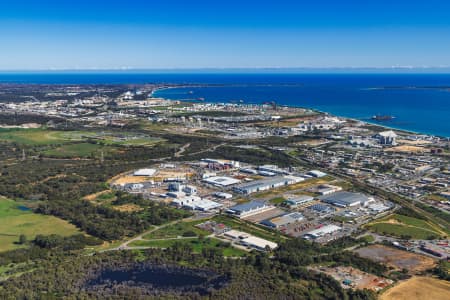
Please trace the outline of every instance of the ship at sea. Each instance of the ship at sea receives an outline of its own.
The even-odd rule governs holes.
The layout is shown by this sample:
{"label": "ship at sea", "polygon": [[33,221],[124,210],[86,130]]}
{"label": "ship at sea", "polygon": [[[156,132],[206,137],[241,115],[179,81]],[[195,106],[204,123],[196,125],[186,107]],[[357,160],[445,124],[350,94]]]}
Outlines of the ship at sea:
{"label": "ship at sea", "polygon": [[395,117],[391,115],[375,115],[371,117],[372,120],[381,121],[388,121],[394,119]]}

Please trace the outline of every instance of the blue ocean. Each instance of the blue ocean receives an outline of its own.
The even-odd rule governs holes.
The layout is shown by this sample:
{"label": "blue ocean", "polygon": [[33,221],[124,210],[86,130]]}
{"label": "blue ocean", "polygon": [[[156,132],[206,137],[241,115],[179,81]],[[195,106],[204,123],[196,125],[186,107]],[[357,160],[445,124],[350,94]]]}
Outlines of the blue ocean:
{"label": "blue ocean", "polygon": [[0,73],[0,83],[83,84],[119,84],[166,83],[189,84],[216,84],[218,86],[178,88],[158,90],[153,96],[176,100],[196,100],[201,98],[209,102],[228,102],[261,103],[273,101],[281,105],[288,105],[312,108],[341,116],[370,121],[372,115],[392,115],[395,119],[378,123],[385,126],[421,133],[450,137],[450,74],[312,74],[278,73],[204,73],[175,72],[153,73],[138,72],[70,73],[13,73]]}

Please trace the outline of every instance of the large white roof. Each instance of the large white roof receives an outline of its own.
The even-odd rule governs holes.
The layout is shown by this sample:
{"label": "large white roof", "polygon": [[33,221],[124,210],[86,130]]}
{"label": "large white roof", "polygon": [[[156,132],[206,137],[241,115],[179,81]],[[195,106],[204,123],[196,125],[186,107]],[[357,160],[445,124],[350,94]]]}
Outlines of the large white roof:
{"label": "large white roof", "polygon": [[384,131],[379,133],[380,136],[387,137],[397,137],[397,135],[394,131],[390,130],[386,131]]}
{"label": "large white roof", "polygon": [[188,196],[190,197],[186,197],[178,199],[175,199],[171,202],[178,205],[182,205],[189,208],[193,209],[208,210],[217,208],[222,206],[222,204],[206,199],[201,199],[200,197],[196,196]]}
{"label": "large white roof", "polygon": [[132,174],[135,176],[151,176],[155,174],[156,172],[156,170],[154,169],[148,168],[145,168],[137,170]]}
{"label": "large white roof", "polygon": [[341,229],[341,227],[331,224],[332,225],[327,225],[317,229],[311,231],[306,234],[317,237],[320,237],[327,234],[337,231]]}
{"label": "large white roof", "polygon": [[318,170],[312,170],[307,173],[316,177],[323,177],[327,175],[327,174]]}
{"label": "large white roof", "polygon": [[250,246],[256,247],[261,249],[265,249],[267,245],[272,250],[278,247],[278,244],[274,242],[269,241],[258,237],[253,236],[249,236],[249,237],[242,239],[242,243],[246,244]]}
{"label": "large white roof", "polygon": [[205,182],[210,183],[215,185],[226,186],[227,186],[239,183],[242,182],[239,180],[234,178],[222,176],[213,176],[215,177],[211,177],[204,179]]}
{"label": "large white roof", "polygon": [[196,201],[186,204],[186,206],[192,208],[192,209],[196,209],[205,210],[205,211],[221,207],[222,205],[222,204],[209,200],[205,199],[201,199],[201,200]]}

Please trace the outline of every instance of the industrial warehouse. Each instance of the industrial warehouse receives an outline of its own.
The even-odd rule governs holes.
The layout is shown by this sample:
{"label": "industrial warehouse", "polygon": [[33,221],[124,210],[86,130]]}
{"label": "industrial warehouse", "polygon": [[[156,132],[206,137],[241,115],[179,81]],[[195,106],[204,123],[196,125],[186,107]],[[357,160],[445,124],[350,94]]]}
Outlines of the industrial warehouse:
{"label": "industrial warehouse", "polygon": [[266,205],[264,202],[254,201],[250,202],[241,204],[231,207],[226,212],[232,215],[235,215],[241,218],[250,215],[259,213],[269,209],[272,209],[274,207]]}
{"label": "industrial warehouse", "polygon": [[303,220],[305,218],[304,217],[301,213],[295,212],[291,213],[288,213],[284,215],[267,220],[262,221],[261,224],[266,225],[266,226],[278,229],[285,226],[290,225]]}
{"label": "industrial warehouse", "polygon": [[249,234],[245,232],[234,230],[229,230],[224,233],[223,236],[237,244],[243,245],[247,247],[256,249],[262,251],[266,250],[268,248],[271,250],[277,249],[278,245],[277,243],[266,240]]}
{"label": "industrial warehouse", "polygon": [[320,197],[318,198],[323,202],[328,203],[338,207],[342,207],[343,208],[347,207],[351,207],[359,205],[365,206],[371,202],[375,202],[373,197],[369,197],[363,194],[359,193],[354,193],[345,191],[341,191],[332,194]]}
{"label": "industrial warehouse", "polygon": [[190,196],[182,198],[172,200],[172,204],[178,206],[176,207],[180,207],[193,210],[208,211],[219,208],[222,206],[221,204],[207,199],[203,199],[197,196]]}
{"label": "industrial warehouse", "polygon": [[216,186],[219,186],[223,187],[233,185],[241,182],[240,180],[233,178],[221,176],[215,176],[211,177],[204,179],[205,182]]}
{"label": "industrial warehouse", "polygon": [[291,208],[295,208],[301,205],[303,205],[312,201],[314,201],[314,197],[306,195],[300,195],[300,196],[293,198],[288,199],[283,203],[285,204],[289,207]]}
{"label": "industrial warehouse", "polygon": [[334,225],[327,225],[311,231],[304,235],[304,238],[307,239],[316,239],[324,236],[329,235],[333,233],[342,229],[341,227]]}
{"label": "industrial warehouse", "polygon": [[300,182],[305,179],[301,177],[289,176],[280,176],[273,178],[267,179],[263,179],[251,182],[238,185],[232,188],[233,190],[239,193],[244,194],[249,194],[253,193],[267,190],[283,186],[294,184]]}

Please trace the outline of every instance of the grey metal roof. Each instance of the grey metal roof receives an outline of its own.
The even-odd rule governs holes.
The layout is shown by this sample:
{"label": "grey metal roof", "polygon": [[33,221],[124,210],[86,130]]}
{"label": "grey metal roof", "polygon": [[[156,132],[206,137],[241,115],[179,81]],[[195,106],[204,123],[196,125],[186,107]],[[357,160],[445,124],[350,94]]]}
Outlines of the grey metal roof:
{"label": "grey metal roof", "polygon": [[306,208],[321,212],[326,212],[335,210],[331,207],[323,204],[316,204],[309,206]]}
{"label": "grey metal roof", "polygon": [[308,202],[314,200],[314,197],[307,195],[301,195],[296,197],[287,199],[286,202],[291,203],[299,203]]}
{"label": "grey metal roof", "polygon": [[335,203],[345,205],[349,205],[356,202],[364,202],[368,200],[368,197],[365,195],[360,193],[356,193],[344,191],[340,191],[340,192],[333,193],[333,194],[320,197],[319,198],[321,201],[329,203]]}
{"label": "grey metal roof", "polygon": [[259,180],[252,182],[242,184],[235,186],[235,189],[243,190],[246,189],[255,189],[259,187],[268,186],[275,184],[286,182],[288,180],[284,177],[275,177],[275,178]]}
{"label": "grey metal roof", "polygon": [[288,213],[271,219],[265,220],[262,221],[261,224],[273,227],[286,225],[287,224],[301,220],[304,218],[302,214],[298,212],[294,212],[292,213]]}
{"label": "grey metal roof", "polygon": [[228,209],[230,210],[240,212],[244,212],[249,211],[260,208],[264,207],[266,205],[262,202],[256,201],[253,201],[249,202],[237,205],[230,208]]}

